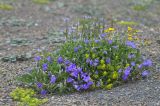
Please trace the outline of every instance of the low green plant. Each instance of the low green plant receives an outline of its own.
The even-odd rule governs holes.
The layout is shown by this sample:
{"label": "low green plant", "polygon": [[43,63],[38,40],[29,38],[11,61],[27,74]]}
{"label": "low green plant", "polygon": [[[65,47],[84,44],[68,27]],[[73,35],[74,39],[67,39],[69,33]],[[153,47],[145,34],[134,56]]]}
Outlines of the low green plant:
{"label": "low green plant", "polygon": [[136,43],[130,38],[128,39],[127,37],[133,37],[131,34],[136,32],[130,27],[122,33],[118,29],[111,27],[107,27],[105,19],[90,18],[92,17],[85,16],[77,23],[70,27],[68,23],[68,19],[65,19],[66,24],[67,28],[64,32],[65,40],[64,44],[62,44],[60,48],[53,52],[46,52],[48,51],[40,52],[34,59],[37,66],[27,74],[20,76],[18,79],[24,83],[27,84],[43,95],[47,93],[65,93],[77,91],[83,91],[95,89],[99,88],[106,89],[110,89],[113,87],[117,86],[126,82],[138,80],[148,76],[150,68],[152,65],[152,61],[142,56],[140,51],[138,48]]}
{"label": "low green plant", "polygon": [[49,2],[49,0],[33,0],[34,3],[43,4],[48,4]]}
{"label": "low green plant", "polygon": [[131,7],[133,10],[138,11],[144,11],[150,7],[150,5],[155,1],[153,0],[137,0],[139,1],[136,0],[134,1],[132,1],[134,5]]}
{"label": "low green plant", "polygon": [[13,8],[14,7],[8,4],[0,4],[0,10],[12,10]]}
{"label": "low green plant", "polygon": [[14,100],[18,101],[18,105],[21,106],[38,106],[42,104],[43,104],[49,100],[45,99],[39,99],[35,97],[35,93],[34,90],[25,88],[17,88],[13,90],[10,94],[10,95],[13,99]]}
{"label": "low green plant", "polygon": [[131,8],[134,10],[139,11],[143,11],[147,9],[147,8],[146,4],[145,6],[141,5],[136,5]]}
{"label": "low green plant", "polygon": [[138,25],[138,23],[133,21],[121,21],[117,22],[118,24],[123,25],[129,26]]}

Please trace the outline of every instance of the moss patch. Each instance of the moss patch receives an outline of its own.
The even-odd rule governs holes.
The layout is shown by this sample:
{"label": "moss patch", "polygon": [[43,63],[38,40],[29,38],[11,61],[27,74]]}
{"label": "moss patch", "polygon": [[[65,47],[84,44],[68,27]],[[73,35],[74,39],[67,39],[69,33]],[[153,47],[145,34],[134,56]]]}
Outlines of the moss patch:
{"label": "moss patch", "polygon": [[13,8],[14,7],[8,4],[0,4],[0,10],[12,10]]}
{"label": "moss patch", "polygon": [[49,2],[49,0],[33,0],[34,3],[41,4],[48,4]]}

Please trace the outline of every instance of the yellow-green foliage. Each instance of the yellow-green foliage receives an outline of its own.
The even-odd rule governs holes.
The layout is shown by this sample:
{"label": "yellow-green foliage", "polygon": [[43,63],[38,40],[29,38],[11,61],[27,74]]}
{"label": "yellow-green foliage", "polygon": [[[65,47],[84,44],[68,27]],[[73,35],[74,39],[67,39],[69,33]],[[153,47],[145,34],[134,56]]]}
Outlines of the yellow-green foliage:
{"label": "yellow-green foliage", "polygon": [[35,97],[33,96],[35,96],[35,92],[31,89],[24,88],[26,89],[22,88],[17,88],[11,92],[10,95],[13,99],[19,102],[19,106],[38,106],[48,101],[47,99],[39,99]]}
{"label": "yellow-green foliage", "polygon": [[141,5],[136,5],[132,7],[132,9],[138,11],[142,11],[146,10],[147,6],[143,5],[145,6]]}
{"label": "yellow-green foliage", "polygon": [[119,23],[117,24],[124,25],[128,25],[126,26],[130,25],[129,26],[133,25],[137,25],[139,24],[133,21],[120,21],[116,23]]}
{"label": "yellow-green foliage", "polygon": [[33,0],[34,3],[43,4],[48,4],[49,2],[49,0]]}
{"label": "yellow-green foliage", "polygon": [[6,4],[0,4],[0,10],[12,10],[13,8],[13,6]]}
{"label": "yellow-green foliage", "polygon": [[108,90],[112,89],[113,85],[114,84],[109,84],[104,87],[104,88]]}

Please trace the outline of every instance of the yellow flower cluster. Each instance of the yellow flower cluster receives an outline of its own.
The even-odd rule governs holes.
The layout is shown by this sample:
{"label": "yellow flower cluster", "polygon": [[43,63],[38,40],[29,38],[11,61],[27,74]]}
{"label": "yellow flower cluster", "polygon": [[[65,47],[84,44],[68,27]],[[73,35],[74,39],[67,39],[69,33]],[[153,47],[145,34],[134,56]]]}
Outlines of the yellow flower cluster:
{"label": "yellow flower cluster", "polygon": [[128,40],[131,41],[133,40],[132,31],[133,29],[130,27],[128,27]]}
{"label": "yellow flower cluster", "polygon": [[103,31],[106,32],[114,32],[115,30],[115,28],[111,27]]}
{"label": "yellow flower cluster", "polygon": [[128,35],[128,40],[131,41],[140,41],[141,40],[139,36],[137,36],[137,32],[138,32],[140,31],[132,28],[133,27],[128,27],[128,31],[127,29]]}

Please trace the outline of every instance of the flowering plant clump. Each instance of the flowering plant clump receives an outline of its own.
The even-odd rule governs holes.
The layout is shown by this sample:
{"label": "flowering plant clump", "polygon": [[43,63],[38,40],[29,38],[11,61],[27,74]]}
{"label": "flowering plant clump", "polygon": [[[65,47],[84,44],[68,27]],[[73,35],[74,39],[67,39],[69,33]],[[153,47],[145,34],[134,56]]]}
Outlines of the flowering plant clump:
{"label": "flowering plant clump", "polygon": [[47,93],[65,93],[77,91],[84,91],[99,88],[106,89],[110,89],[113,87],[126,82],[140,79],[144,78],[148,76],[150,72],[150,68],[152,65],[152,60],[142,57],[139,49],[138,48],[138,42],[135,38],[137,31],[130,27],[126,29],[125,33],[120,33],[117,29],[112,27],[107,27],[105,19],[94,19],[90,17],[85,17],[81,20],[79,22],[71,27],[68,26],[68,19],[65,19],[66,25],[66,29],[64,33],[66,41],[56,52],[52,53],[41,53],[33,59],[35,60],[37,66],[29,73],[21,76],[19,79],[26,84],[32,87],[37,91],[44,97]]}

